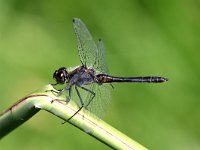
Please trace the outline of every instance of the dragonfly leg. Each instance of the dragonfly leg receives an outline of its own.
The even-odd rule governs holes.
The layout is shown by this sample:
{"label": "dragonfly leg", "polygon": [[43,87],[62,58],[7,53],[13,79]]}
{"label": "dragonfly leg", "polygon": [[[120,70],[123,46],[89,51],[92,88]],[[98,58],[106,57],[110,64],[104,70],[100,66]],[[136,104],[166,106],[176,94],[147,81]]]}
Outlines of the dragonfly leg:
{"label": "dragonfly leg", "polygon": [[[51,91],[49,92],[56,93],[54,95],[58,97],[62,95],[66,90],[69,90],[69,96],[65,98],[67,99],[65,100],[59,100],[61,101],[65,101],[66,103],[70,101],[71,99],[71,86],[66,86],[65,88],[57,90],[58,91],[54,90],[48,90],[45,92]],[[52,100],[51,103],[54,103],[52,102],[56,100]]]}
{"label": "dragonfly leg", "polygon": [[[61,96],[65,91],[70,90],[71,90],[71,86],[67,85],[66,87],[60,90],[59,91],[57,95],[57,96]],[[71,95],[71,94],[70,93],[70,95]]]}
{"label": "dragonfly leg", "polygon": [[[74,117],[84,106],[84,103],[79,92],[77,88],[77,86],[75,86],[75,89],[79,98],[81,103],[81,107],[69,118],[66,120],[68,121]],[[70,94],[69,94],[71,97],[71,88],[69,89],[70,93],[69,91]],[[65,123],[64,121],[63,124]]]}
{"label": "dragonfly leg", "polygon": [[114,90],[114,87],[112,83],[110,83],[110,85]]}
{"label": "dragonfly leg", "polygon": [[[80,110],[81,112],[81,110],[84,106],[87,110],[87,108],[94,98],[95,97],[95,93],[92,91],[84,87],[80,86],[77,86],[79,87],[88,92],[92,94],[92,96],[87,105],[85,105],[81,97],[80,92],[79,92],[77,87],[75,84],[75,89],[80,100],[81,106],[71,117],[66,120],[68,121],[74,117]],[[65,123],[64,121],[63,125]]]}
{"label": "dragonfly leg", "polygon": [[94,98],[96,94],[92,91],[91,90],[81,86],[79,86],[79,87],[88,92],[92,94],[92,96],[87,104],[88,105],[85,105],[86,110],[87,108],[90,104]]}
{"label": "dragonfly leg", "polygon": [[59,84],[57,83],[53,83],[49,85],[55,86]]}
{"label": "dragonfly leg", "polygon": [[44,92],[51,92],[55,95],[59,93],[60,90],[55,91],[57,90],[47,90]]}
{"label": "dragonfly leg", "polygon": [[[57,90],[47,90],[44,92],[52,92],[54,95],[54,93],[58,94],[60,90],[55,91]],[[52,85],[53,87],[57,85],[59,83],[54,83],[56,84],[49,84]]]}
{"label": "dragonfly leg", "polygon": [[78,90],[77,86],[75,86],[75,89],[80,100],[81,106],[84,106],[84,103]]}
{"label": "dragonfly leg", "polygon": [[[57,96],[61,90],[47,90],[44,92],[50,92],[54,95]],[[57,100],[52,100],[51,103],[52,103]],[[62,101],[67,101],[65,100],[59,100]]]}
{"label": "dragonfly leg", "polygon": [[72,91],[70,86],[69,91],[69,95],[70,96],[66,97],[66,102],[69,102],[71,99],[71,91]]}

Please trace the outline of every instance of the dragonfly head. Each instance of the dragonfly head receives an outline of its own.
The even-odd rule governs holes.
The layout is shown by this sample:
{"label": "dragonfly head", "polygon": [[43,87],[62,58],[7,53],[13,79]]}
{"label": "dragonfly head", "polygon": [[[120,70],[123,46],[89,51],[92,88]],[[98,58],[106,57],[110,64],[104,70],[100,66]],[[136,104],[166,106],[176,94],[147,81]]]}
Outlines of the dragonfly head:
{"label": "dragonfly head", "polygon": [[60,84],[64,84],[68,79],[68,73],[65,67],[62,67],[60,68],[54,72],[53,77],[56,82]]}

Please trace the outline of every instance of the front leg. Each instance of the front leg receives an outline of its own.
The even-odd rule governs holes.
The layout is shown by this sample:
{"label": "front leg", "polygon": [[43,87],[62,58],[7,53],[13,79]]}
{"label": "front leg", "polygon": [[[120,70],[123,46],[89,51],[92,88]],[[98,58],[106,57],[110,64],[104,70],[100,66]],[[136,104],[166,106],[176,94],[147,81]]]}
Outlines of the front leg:
{"label": "front leg", "polygon": [[62,90],[55,90],[54,91],[55,87],[58,83],[53,83],[55,84],[52,83],[49,85],[53,86],[54,89],[52,90],[45,90],[45,92],[52,92],[54,95],[60,93],[58,92]]}
{"label": "front leg", "polygon": [[61,96],[65,91],[69,90],[68,98],[67,96],[66,98],[66,102],[69,102],[71,98],[71,88],[73,88],[69,85],[66,86],[66,87],[60,90],[57,94],[57,96]]}
{"label": "front leg", "polygon": [[[52,92],[52,93],[56,93],[55,97],[56,95],[57,97],[61,96],[65,91],[69,90],[69,93],[67,97],[66,96],[66,100],[59,100],[61,101],[65,101],[66,103],[70,101],[71,99],[71,89],[72,87],[68,85],[64,88],[56,91],[54,90],[48,90]],[[52,102],[56,100],[54,100],[53,99],[51,103],[54,103]]]}

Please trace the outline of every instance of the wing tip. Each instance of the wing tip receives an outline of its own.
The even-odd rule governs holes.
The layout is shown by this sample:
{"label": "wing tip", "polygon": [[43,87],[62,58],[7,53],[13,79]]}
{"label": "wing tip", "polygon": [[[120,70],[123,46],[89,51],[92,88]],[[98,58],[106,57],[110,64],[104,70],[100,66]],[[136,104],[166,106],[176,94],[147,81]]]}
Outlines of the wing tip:
{"label": "wing tip", "polygon": [[72,22],[74,23],[80,20],[81,19],[74,17],[76,18],[73,18]]}

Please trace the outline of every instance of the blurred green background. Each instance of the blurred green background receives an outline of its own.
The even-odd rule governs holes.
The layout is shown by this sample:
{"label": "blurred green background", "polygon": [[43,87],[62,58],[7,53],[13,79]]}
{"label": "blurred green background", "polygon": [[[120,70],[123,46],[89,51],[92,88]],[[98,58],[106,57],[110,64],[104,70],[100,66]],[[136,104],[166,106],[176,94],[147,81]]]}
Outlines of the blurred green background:
{"label": "blurred green background", "polygon": [[[163,84],[114,84],[115,89],[112,92],[112,102],[106,115],[105,121],[137,141],[150,149],[177,150],[200,149],[200,86],[198,78],[200,74],[199,67],[200,63],[199,59],[200,53],[200,0],[187,0],[183,1],[175,0],[153,0],[149,1],[141,0],[118,0],[114,1],[102,0],[67,1],[61,0],[0,0],[0,92],[0,111],[2,111],[21,98],[39,88],[49,83],[53,83],[52,74],[54,70],[61,66],[75,66],[80,64],[76,47],[75,37],[72,26],[72,18],[77,17],[83,19],[96,41],[100,36],[103,40],[107,49],[107,54],[109,69],[111,74],[121,76],[157,75],[168,77],[170,81]],[[61,125],[61,120],[46,112],[41,111],[31,119],[1,140],[0,145],[0,149],[11,150],[11,149],[32,150],[39,149],[43,150],[68,149],[109,149],[108,147],[69,124]]]}

